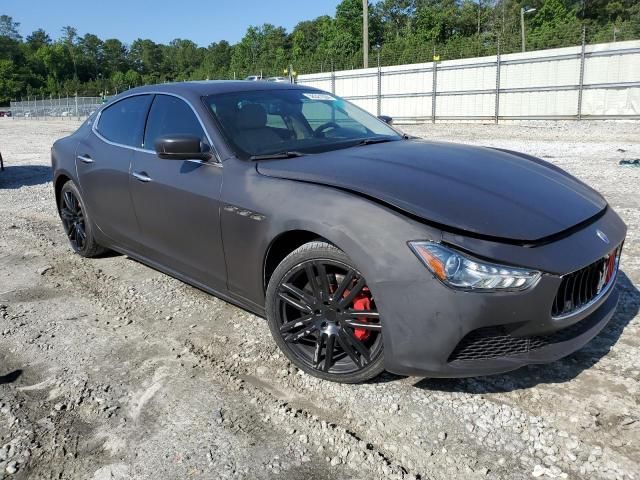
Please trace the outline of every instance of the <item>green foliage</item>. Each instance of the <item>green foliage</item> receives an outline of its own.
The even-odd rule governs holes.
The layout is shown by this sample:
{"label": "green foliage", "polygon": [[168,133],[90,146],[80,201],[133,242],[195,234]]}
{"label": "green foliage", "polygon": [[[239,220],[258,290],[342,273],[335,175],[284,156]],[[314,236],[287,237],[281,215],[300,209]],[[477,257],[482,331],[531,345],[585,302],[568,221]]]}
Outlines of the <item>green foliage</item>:
{"label": "green foliage", "polygon": [[[275,25],[250,26],[242,39],[234,46],[225,41],[215,42],[204,48],[187,39],[176,39],[165,45],[146,39],[138,39],[127,46],[117,39],[101,39],[90,33],[80,36],[74,27],[66,26],[55,41],[41,28],[22,38],[19,31],[20,24],[7,15],[0,15],[0,105],[7,104],[10,100],[28,96],[112,94],[145,83],[189,80],[243,78],[248,75],[281,75],[290,64],[299,74],[362,67],[362,0],[341,0],[334,17],[324,16],[300,22],[290,33]],[[380,63],[386,65],[431,61],[435,53],[442,60],[496,54],[499,46],[502,53],[521,51],[520,9],[524,7],[537,9],[524,17],[528,49],[541,49],[580,44],[584,27],[588,43],[617,41],[640,38],[640,0],[370,0],[369,7],[370,66]]]}
{"label": "green foliage", "polygon": [[18,95],[23,90],[23,83],[20,81],[15,64],[10,60],[0,60],[0,103]]}

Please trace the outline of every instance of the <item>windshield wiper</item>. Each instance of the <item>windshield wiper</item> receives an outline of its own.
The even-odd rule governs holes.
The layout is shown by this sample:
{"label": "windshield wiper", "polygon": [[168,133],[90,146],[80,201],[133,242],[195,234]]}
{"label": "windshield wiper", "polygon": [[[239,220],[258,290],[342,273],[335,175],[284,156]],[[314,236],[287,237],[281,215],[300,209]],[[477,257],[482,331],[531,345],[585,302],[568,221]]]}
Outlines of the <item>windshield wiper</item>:
{"label": "windshield wiper", "polygon": [[394,139],[390,138],[365,138],[360,141],[355,145],[357,146],[361,146],[374,144],[395,141]]}
{"label": "windshield wiper", "polygon": [[283,151],[280,152],[269,154],[253,155],[248,158],[251,160],[259,160],[278,159],[282,159],[300,157],[307,154],[301,152],[295,151]]}

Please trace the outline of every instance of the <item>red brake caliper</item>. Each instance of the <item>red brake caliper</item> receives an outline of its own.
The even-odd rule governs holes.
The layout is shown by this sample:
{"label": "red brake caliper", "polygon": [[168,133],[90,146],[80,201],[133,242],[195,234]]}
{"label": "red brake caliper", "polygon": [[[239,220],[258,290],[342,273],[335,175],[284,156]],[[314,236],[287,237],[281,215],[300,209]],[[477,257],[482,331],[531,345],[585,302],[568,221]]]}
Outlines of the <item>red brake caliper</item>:
{"label": "red brake caliper", "polygon": [[[370,291],[368,287],[364,287],[360,293],[356,297],[353,302],[353,310],[371,310],[371,295]],[[363,341],[367,339],[370,335],[370,331],[363,328],[354,328],[354,335],[359,341]],[[359,321],[365,323],[366,323],[368,318],[364,317],[359,319]],[[344,295],[345,297],[350,293],[347,291],[345,291]]]}

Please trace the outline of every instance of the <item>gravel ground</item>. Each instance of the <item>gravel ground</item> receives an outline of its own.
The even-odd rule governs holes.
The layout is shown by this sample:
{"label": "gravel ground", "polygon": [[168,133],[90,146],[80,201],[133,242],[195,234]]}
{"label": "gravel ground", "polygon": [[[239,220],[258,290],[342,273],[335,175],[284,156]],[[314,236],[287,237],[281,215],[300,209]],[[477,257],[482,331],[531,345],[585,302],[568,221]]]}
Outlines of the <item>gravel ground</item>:
{"label": "gravel ground", "polygon": [[50,180],[49,147],[54,140],[77,128],[74,121],[0,120],[0,147],[7,167],[0,177],[0,479],[181,479],[192,478],[368,479],[566,478],[593,479],[640,479],[640,315],[640,167],[620,166],[618,161],[640,159],[640,125],[632,123],[605,123],[512,125],[442,124],[406,127],[407,131],[432,139],[498,146],[532,153],[555,163],[603,192],[630,227],[618,286],[622,294],[618,312],[606,330],[582,350],[561,361],[494,377],[448,380],[404,378],[386,374],[374,382],[356,386],[328,384],[301,373],[278,352],[263,320],[121,255],[86,261],[71,253],[55,211]]}

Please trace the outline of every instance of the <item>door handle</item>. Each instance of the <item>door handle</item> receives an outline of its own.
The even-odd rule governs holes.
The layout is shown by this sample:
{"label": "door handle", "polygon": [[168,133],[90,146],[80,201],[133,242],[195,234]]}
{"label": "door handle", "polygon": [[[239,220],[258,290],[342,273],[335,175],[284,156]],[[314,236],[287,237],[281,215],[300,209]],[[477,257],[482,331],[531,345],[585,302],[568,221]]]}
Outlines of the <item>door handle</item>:
{"label": "door handle", "polygon": [[89,155],[85,154],[83,155],[78,155],[77,158],[84,163],[89,164],[94,162],[94,161]]}
{"label": "door handle", "polygon": [[138,180],[145,183],[150,182],[152,179],[144,172],[133,172],[132,175]]}

